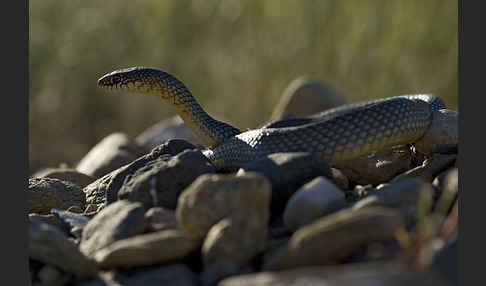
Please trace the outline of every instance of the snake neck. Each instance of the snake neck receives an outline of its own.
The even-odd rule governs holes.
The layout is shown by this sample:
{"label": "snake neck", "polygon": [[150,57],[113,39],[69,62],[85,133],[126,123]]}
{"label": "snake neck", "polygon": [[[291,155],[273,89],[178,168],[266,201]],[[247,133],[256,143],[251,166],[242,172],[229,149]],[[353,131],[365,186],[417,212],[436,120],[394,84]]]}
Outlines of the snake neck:
{"label": "snake neck", "polygon": [[114,71],[105,75],[98,80],[98,85],[103,88],[110,91],[115,91],[132,92],[142,94],[151,94],[159,96],[172,106],[178,114],[197,137],[202,145],[209,148],[212,148],[219,145],[228,139],[240,133],[239,130],[228,124],[215,119],[205,112],[192,95],[188,88],[179,80],[174,76],[166,72],[157,69],[145,67],[133,67]]}

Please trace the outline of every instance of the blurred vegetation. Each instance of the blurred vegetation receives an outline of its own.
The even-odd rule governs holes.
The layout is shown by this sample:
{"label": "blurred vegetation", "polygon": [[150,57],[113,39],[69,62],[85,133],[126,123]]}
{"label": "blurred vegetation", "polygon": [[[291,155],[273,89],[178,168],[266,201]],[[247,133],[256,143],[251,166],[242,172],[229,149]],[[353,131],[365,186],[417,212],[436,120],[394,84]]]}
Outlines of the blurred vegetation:
{"label": "blurred vegetation", "polygon": [[435,92],[444,99],[449,108],[457,109],[458,5],[456,0],[363,0],[357,1],[291,0],[287,1],[199,0],[148,1],[30,0],[30,31],[29,168],[31,173],[43,167],[57,166],[64,162],[72,166],[96,143],[111,132],[120,131],[134,137],[151,125],[175,113],[157,97],[111,96],[96,87],[97,79],[105,73],[119,68],[144,65],[166,70],[181,79],[210,114],[219,115],[241,129],[257,127],[268,120],[286,85],[298,76],[308,75],[330,84],[350,102],[409,93]]}

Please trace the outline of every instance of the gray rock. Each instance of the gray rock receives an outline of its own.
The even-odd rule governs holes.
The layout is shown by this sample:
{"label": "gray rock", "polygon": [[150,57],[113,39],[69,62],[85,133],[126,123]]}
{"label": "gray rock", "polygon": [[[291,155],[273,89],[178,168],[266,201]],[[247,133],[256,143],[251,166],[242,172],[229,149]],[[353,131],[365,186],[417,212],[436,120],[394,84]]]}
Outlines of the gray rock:
{"label": "gray rock", "polygon": [[299,118],[318,113],[325,110],[345,104],[345,100],[331,87],[317,80],[306,77],[299,77],[291,82],[284,91],[281,99],[274,111],[272,117],[272,121],[274,121],[291,118]]}
{"label": "gray rock", "polygon": [[149,162],[131,174],[131,176],[126,177],[123,184],[118,192],[118,199],[123,199],[140,202],[149,207],[154,206],[161,206],[170,209],[175,209],[177,205],[177,201],[180,193],[198,177],[203,174],[215,172],[215,168],[203,154],[198,150],[186,150],[168,160],[165,158],[160,158]]}
{"label": "gray rock", "polygon": [[30,221],[44,223],[50,224],[58,228],[64,232],[64,233],[69,235],[70,231],[69,227],[64,224],[59,218],[52,214],[44,215],[37,214],[33,213],[28,215],[28,220]]}
{"label": "gray rock", "polygon": [[65,226],[73,236],[77,238],[81,238],[81,235],[84,228],[88,222],[89,218],[81,214],[73,213],[69,211],[65,211],[54,209],[50,212],[59,219]]}
{"label": "gray rock", "polygon": [[435,177],[441,172],[454,165],[457,155],[453,154],[452,155],[442,154],[434,154],[432,157],[424,161],[422,165],[414,168],[393,178],[390,182],[395,182],[402,179],[414,177],[419,178],[427,182],[432,182]]}
{"label": "gray rock", "polygon": [[127,177],[131,176],[138,170],[144,167],[151,162],[158,159],[170,160],[171,157],[176,155],[185,150],[191,149],[195,149],[196,147],[186,141],[177,139],[167,141],[155,148],[149,153],[141,157],[127,165],[111,172],[87,186],[83,190],[86,195],[86,200],[87,204],[93,204],[98,206],[112,203],[118,199],[118,192]]}
{"label": "gray rock", "polygon": [[175,116],[168,119],[163,120],[148,128],[135,138],[135,140],[139,145],[147,147],[151,149],[170,139],[178,138],[183,139],[189,142],[194,145],[201,145],[190,129],[183,121],[179,116]]}
{"label": "gray rock", "polygon": [[148,151],[148,150],[140,146],[126,135],[122,133],[114,133],[107,136],[92,148],[79,162],[76,167],[77,171],[93,177],[98,178],[131,162]]}
{"label": "gray rock", "polygon": [[347,205],[344,194],[337,186],[328,179],[323,177],[318,177],[306,184],[297,191],[293,195],[288,201],[283,216],[284,222],[287,228],[293,231],[306,224],[307,224],[320,217],[335,211]]}
{"label": "gray rock", "polygon": [[308,225],[301,228],[293,234],[287,245],[273,256],[269,257],[264,266],[264,270],[279,270],[309,265],[330,264],[344,258],[368,244],[393,238],[396,229],[403,226],[402,216],[396,211],[391,209],[375,207],[370,207],[357,210],[346,209],[319,219]]}
{"label": "gray rock", "polygon": [[181,259],[189,253],[196,250],[200,245],[202,241],[198,238],[192,237],[176,230],[168,230],[139,235],[117,241],[101,249],[97,250],[94,256],[95,259],[102,268],[107,268],[125,267],[123,268],[152,265],[160,263],[164,263]]}
{"label": "gray rock", "polygon": [[242,268],[238,265],[235,264],[230,261],[222,260],[218,260],[218,261],[206,267],[201,274],[200,277],[201,284],[204,286],[215,285],[220,281],[230,276],[237,275],[247,274],[253,272],[251,267]]}
{"label": "gray rock", "polygon": [[145,218],[147,222],[147,231],[150,232],[165,230],[174,229],[178,228],[176,216],[174,210],[170,210],[160,207],[155,207],[148,210],[145,214]]}
{"label": "gray rock", "polygon": [[331,170],[333,178],[334,183],[343,191],[345,192],[345,191],[349,190],[349,179],[344,175],[342,171],[336,168],[331,168]]}
{"label": "gray rock", "polygon": [[412,168],[412,155],[410,148],[404,145],[383,149],[361,157],[343,162],[335,165],[349,180],[358,184],[365,185],[377,185],[381,183],[387,182],[397,175],[402,173]]}
{"label": "gray rock", "polygon": [[352,207],[354,209],[359,209],[364,207],[377,206],[396,208],[404,204],[415,205],[419,198],[420,193],[425,189],[430,192],[433,192],[433,188],[431,184],[423,181],[417,178],[408,178],[388,184],[382,184],[374,191],[368,194],[368,195],[354,203]]}
{"label": "gray rock", "polygon": [[272,195],[270,207],[271,208],[272,218],[277,217],[281,214],[285,207],[288,200],[297,189],[306,183],[318,176],[322,176],[333,179],[332,171],[326,161],[318,155],[302,152],[300,153],[275,153],[267,156],[259,160],[250,163],[241,168],[237,173],[240,174],[247,172],[257,172],[263,174],[271,182],[272,190]]}
{"label": "gray rock", "polygon": [[454,202],[457,196],[459,188],[458,183],[459,177],[457,168],[452,168],[444,174],[444,178],[440,187],[442,192],[440,197],[435,208],[435,213],[442,216],[446,216],[450,208]]}
{"label": "gray rock", "polygon": [[40,282],[38,285],[64,285],[68,277],[62,277],[65,276],[62,272],[57,268],[51,265],[45,265],[45,266],[41,268],[37,274],[37,276]]}
{"label": "gray rock", "polygon": [[441,109],[441,110],[433,112],[433,118],[432,123],[428,130],[425,134],[419,141],[415,142],[415,147],[421,152],[428,155],[435,153],[457,153],[458,135],[458,112],[447,109]]}
{"label": "gray rock", "polygon": [[436,176],[432,184],[435,187],[442,191],[446,189],[451,187],[454,188],[458,188],[458,168],[456,167],[452,167],[440,173],[440,174]]}
{"label": "gray rock", "polygon": [[96,180],[95,178],[79,172],[73,169],[67,168],[47,168],[36,173],[31,176],[33,178],[53,178],[61,180],[70,182],[77,185],[82,188]]}
{"label": "gray rock", "polygon": [[450,281],[452,285],[459,285],[458,276],[458,242],[457,235],[449,241],[437,252],[433,258],[432,263],[432,267],[436,268],[446,278]]}
{"label": "gray rock", "polygon": [[119,240],[140,234],[146,227],[144,217],[145,209],[142,204],[125,201],[119,201],[109,205],[92,218],[84,228],[82,233],[82,237],[80,245],[80,249],[86,256],[92,256],[96,251],[109,245]]}
{"label": "gray rock", "polygon": [[196,179],[179,197],[176,215],[180,229],[190,234],[201,237],[205,236],[211,227],[222,219],[237,211],[240,208],[256,212],[260,217],[264,218],[268,211],[268,203],[270,199],[270,184],[267,179],[260,174],[252,173],[248,173],[238,177],[231,175],[223,175],[209,174],[203,175]]}
{"label": "gray rock", "polygon": [[28,213],[49,214],[50,210],[54,208],[65,210],[74,205],[84,208],[85,202],[85,195],[80,187],[72,183],[51,178],[30,178],[27,192],[28,206]]}
{"label": "gray rock", "polygon": [[269,213],[261,212],[256,212],[250,209],[238,209],[228,217],[221,220],[213,226],[211,228],[206,236],[201,250],[204,264],[206,268],[211,267],[211,265],[220,261],[228,261],[239,266],[246,266],[254,258],[264,250],[266,241]]}
{"label": "gray rock", "polygon": [[96,274],[97,268],[95,263],[87,258],[79,251],[77,246],[73,242],[69,240],[66,234],[53,225],[34,221],[29,221],[28,235],[29,241],[29,257],[47,264],[53,265],[65,271],[73,274],[80,278],[88,278],[92,277]]}
{"label": "gray rock", "polygon": [[241,286],[245,285],[262,286],[304,286],[321,285],[338,286],[370,285],[383,286],[388,285],[407,286],[411,285],[418,286],[447,286],[456,285],[448,283],[438,272],[429,270],[425,271],[420,271],[398,263],[358,263],[344,265],[334,266],[324,266],[302,267],[284,271],[272,272],[268,271],[251,274],[232,276],[220,282],[217,286]]}

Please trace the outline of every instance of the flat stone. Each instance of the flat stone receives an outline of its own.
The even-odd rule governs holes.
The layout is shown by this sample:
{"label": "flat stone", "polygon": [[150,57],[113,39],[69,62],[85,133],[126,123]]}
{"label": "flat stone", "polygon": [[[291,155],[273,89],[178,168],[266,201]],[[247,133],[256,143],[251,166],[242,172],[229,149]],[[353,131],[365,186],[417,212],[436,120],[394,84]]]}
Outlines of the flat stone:
{"label": "flat stone", "polygon": [[83,229],[80,247],[81,252],[88,256],[92,256],[96,251],[109,245],[119,240],[140,234],[146,228],[144,217],[145,209],[142,204],[122,200],[111,204],[102,210],[89,221]]}
{"label": "flat stone", "polygon": [[314,154],[301,152],[299,153],[277,153],[271,154],[261,159],[245,165],[237,173],[242,174],[245,172],[257,172],[263,174],[271,182],[272,190],[272,196],[270,205],[272,218],[278,217],[283,212],[288,200],[296,190],[303,185],[316,177],[321,176],[333,179],[332,171],[326,161],[322,158]]}
{"label": "flat stone", "polygon": [[293,231],[306,224],[307,224],[320,217],[326,215],[346,206],[347,204],[344,193],[332,182],[328,179],[323,177],[318,177],[306,184],[293,194],[293,195],[288,201],[283,216],[284,222],[287,228]]}
{"label": "flat stone", "polygon": [[266,178],[260,174],[254,173],[247,173],[241,176],[208,174],[199,177],[180,195],[176,212],[177,219],[180,229],[189,234],[202,237],[206,235],[210,228],[224,218],[235,212],[240,208],[256,212],[263,219],[268,212],[268,208],[270,197],[270,184]]}
{"label": "flat stone", "polygon": [[50,210],[54,208],[59,209],[67,209],[74,205],[84,208],[85,202],[85,195],[80,187],[72,183],[51,178],[29,178],[27,196],[28,213],[49,214]]}
{"label": "flat stone", "polygon": [[176,230],[167,230],[147,234],[143,234],[119,240],[103,248],[96,251],[94,258],[102,268],[111,268],[122,267],[126,268],[131,267],[146,266],[161,263],[169,262],[181,259],[189,253],[196,250],[200,245],[202,241],[198,238],[192,237]]}
{"label": "flat stone", "polygon": [[404,223],[402,217],[398,212],[391,209],[376,207],[370,207],[357,210],[347,209],[338,212],[321,218],[308,225],[301,228],[292,235],[287,245],[273,256],[269,257],[263,266],[264,270],[279,270],[310,265],[332,264],[346,257],[354,252],[371,243],[392,239],[397,228],[403,227]]}
{"label": "flat stone", "polygon": [[383,149],[355,159],[345,161],[335,165],[350,181],[363,185],[376,185],[387,182],[396,176],[412,168],[413,167],[412,154],[409,147],[404,145]]}
{"label": "flat stone", "polygon": [[101,177],[112,171],[121,167],[131,162],[148,151],[147,149],[140,146],[126,135],[122,133],[114,133],[107,136],[92,148],[79,162],[76,167],[76,171],[86,174],[95,178]]}
{"label": "flat stone", "polygon": [[78,249],[77,245],[68,239],[68,236],[55,226],[49,224],[36,221],[29,221],[28,232],[29,244],[29,257],[47,264],[53,265],[80,278],[87,278],[95,276],[97,268],[95,263],[84,256]]}

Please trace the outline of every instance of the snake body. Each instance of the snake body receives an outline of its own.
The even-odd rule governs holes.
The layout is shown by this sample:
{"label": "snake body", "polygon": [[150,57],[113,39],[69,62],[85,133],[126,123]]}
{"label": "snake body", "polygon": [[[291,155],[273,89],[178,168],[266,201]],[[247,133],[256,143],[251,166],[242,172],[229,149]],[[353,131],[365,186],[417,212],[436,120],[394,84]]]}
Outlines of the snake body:
{"label": "snake body", "polygon": [[445,107],[441,99],[437,96],[425,94],[404,95],[341,106],[304,118],[288,119],[268,124],[261,128],[242,132],[230,125],[212,118],[197,102],[189,90],[180,80],[166,72],[156,69],[144,67],[136,67],[127,69],[116,70],[101,77],[98,81],[99,86],[108,90],[158,95],[171,104],[204,146],[208,148],[203,152],[218,168],[235,168],[272,153],[285,152],[307,152],[320,154],[331,164],[362,156],[385,147],[412,143],[424,136],[432,121],[432,112]]}

